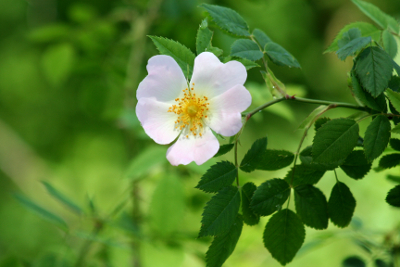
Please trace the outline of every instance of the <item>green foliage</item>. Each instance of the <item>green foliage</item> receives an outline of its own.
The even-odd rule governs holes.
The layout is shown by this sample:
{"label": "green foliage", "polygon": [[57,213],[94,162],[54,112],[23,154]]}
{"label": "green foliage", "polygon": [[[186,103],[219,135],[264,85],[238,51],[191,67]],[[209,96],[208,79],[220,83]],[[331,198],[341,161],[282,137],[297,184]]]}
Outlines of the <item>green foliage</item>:
{"label": "green foliage", "polygon": [[364,261],[360,258],[357,256],[353,256],[346,258],[342,263],[342,267],[365,267],[366,265]]}
{"label": "green foliage", "polygon": [[250,182],[248,182],[242,186],[242,195],[241,193],[242,199],[242,205],[243,221],[248,225],[253,225],[258,224],[259,220],[260,220],[260,216],[254,213],[250,206],[253,195],[257,188],[255,184]]}
{"label": "green foliage", "polygon": [[270,215],[276,211],[281,209],[282,206],[286,201],[290,194],[290,188],[288,183],[284,180],[275,178],[275,179],[268,180],[260,185],[254,193],[251,202],[251,209],[257,214],[262,216],[266,216]]}
{"label": "green foliage", "polygon": [[326,123],[317,131],[313,141],[312,153],[314,162],[322,164],[339,164],[343,162],[345,158],[349,155],[357,143],[359,129],[358,125],[354,120],[342,118],[334,119]]}
{"label": "green foliage", "polygon": [[302,245],[304,241],[305,237],[305,232],[304,225],[296,214],[292,211],[288,209],[283,209],[272,216],[266,225],[263,237],[264,245],[275,259],[279,261],[282,265],[286,265],[287,263],[291,262]]}
{"label": "green foliage", "polygon": [[245,67],[247,71],[248,70],[256,67],[260,67],[261,66],[253,61],[246,59],[242,58],[238,58],[237,61],[241,62]]}
{"label": "green foliage", "polygon": [[61,227],[61,229],[65,230],[69,229],[66,223],[62,218],[48,210],[37,204],[25,196],[20,194],[14,194],[14,196],[24,207],[33,212],[44,219],[45,219]]}
{"label": "green foliage", "polygon": [[202,216],[202,225],[200,230],[199,237],[207,236],[210,235],[214,236],[223,234],[227,232],[233,224],[238,213],[240,205],[240,194],[237,187],[232,186],[228,186],[219,191],[217,195],[213,196],[204,209]]}
{"label": "green foliage", "polygon": [[67,207],[74,212],[78,214],[82,214],[83,212],[84,211],[69,198],[53,187],[50,183],[44,181],[42,182],[49,194],[61,203],[65,205]]}
{"label": "green foliage", "polygon": [[399,183],[400,185],[400,176],[391,175],[387,175],[386,178],[391,181],[397,183]]}
{"label": "green foliage", "polygon": [[389,29],[395,32],[397,34],[399,30],[399,26],[396,20],[392,17],[383,12],[377,7],[370,3],[365,2],[360,0],[352,0],[352,1],[360,10],[377,24],[383,29]]}
{"label": "green foliage", "polygon": [[231,56],[233,56],[254,61],[255,61],[262,58],[263,54],[256,43],[250,40],[246,39],[238,39],[232,44],[231,51]]}
{"label": "green foliage", "polygon": [[279,66],[286,66],[290,67],[301,68],[300,64],[298,62],[295,57],[291,55],[288,51],[278,44],[271,41],[271,42],[266,43],[265,47],[264,45],[264,50],[267,55],[273,63]]}
{"label": "green foliage", "polygon": [[71,44],[67,43],[63,43],[56,45],[50,46],[44,53],[41,60],[43,70],[45,75],[47,79],[51,84],[55,86],[59,86],[66,81],[72,70],[75,61],[76,53],[74,48]]}
{"label": "green foliage", "polygon": [[206,254],[206,259],[207,267],[221,267],[226,260],[233,252],[240,237],[243,226],[243,222],[242,217],[238,215],[235,220],[233,224],[227,233],[220,235],[215,236],[213,241]]}
{"label": "green foliage", "polygon": [[336,53],[338,55],[339,59],[344,60],[349,56],[354,55],[355,53],[363,48],[372,41],[371,37],[370,36],[366,37],[361,37],[361,31],[357,28],[353,28],[348,31],[344,33],[342,37],[343,38],[338,41],[339,48]]}
{"label": "green foliage", "polygon": [[340,165],[340,168],[350,177],[357,180],[363,178],[370,170],[373,164],[368,162],[365,156],[364,151],[360,150],[353,150],[346,159],[343,164]]}
{"label": "green foliage", "polygon": [[223,155],[231,151],[234,146],[234,144],[225,144],[220,146],[218,151],[214,157],[218,157]]}
{"label": "green foliage", "polygon": [[320,118],[316,120],[314,125],[315,127],[315,131],[318,131],[321,126],[327,122],[329,122],[331,119],[327,117],[322,117],[324,118]]}
{"label": "green foliage", "polygon": [[231,34],[239,36],[250,36],[249,29],[248,25],[242,17],[235,11],[229,8],[219,6],[215,5],[206,4],[202,4],[201,7],[205,8],[214,21],[221,29],[226,31]]}
{"label": "green foliage", "polygon": [[400,139],[392,138],[391,138],[389,142],[391,147],[395,150],[400,151]]}
{"label": "green foliage", "polygon": [[391,205],[396,207],[400,207],[400,185],[397,185],[389,191],[387,196],[386,198],[386,202]]}
{"label": "green foliage", "polygon": [[302,164],[303,165],[297,165],[291,169],[288,173],[285,178],[286,181],[294,187],[301,185],[308,184],[315,184],[321,179],[325,172],[325,170],[313,165]]}
{"label": "green foliage", "polygon": [[212,193],[216,193],[224,187],[231,185],[237,176],[238,175],[238,171],[234,164],[225,160],[214,165],[204,174],[196,187],[197,188],[205,192]]}
{"label": "green foliage", "polygon": [[397,52],[397,44],[396,40],[392,34],[387,30],[384,30],[382,34],[382,39],[384,48],[391,58],[393,58],[396,56]]}
{"label": "green foliage", "polygon": [[[191,77],[192,71],[193,73],[193,68],[195,56],[191,50],[178,42],[161,37],[153,36],[149,36],[159,51],[163,55],[167,55],[173,57],[187,77]],[[189,69],[189,74],[188,72]]]}
{"label": "green foliage", "polygon": [[384,92],[388,85],[390,79],[391,79],[393,67],[391,58],[385,51],[378,47],[374,46],[375,47],[368,47],[361,52],[356,59],[355,68],[355,72],[360,81],[362,86],[374,97],[378,97],[380,94]]}
{"label": "green foliage", "polygon": [[166,150],[164,147],[156,146],[151,146],[144,150],[137,156],[133,158],[131,162],[125,175],[128,178],[134,180],[142,178],[147,174],[155,169],[159,166],[167,161],[165,156],[166,154]]}
{"label": "green foliage", "polygon": [[202,22],[199,27],[197,34],[196,41],[196,53],[199,54],[206,51],[211,52],[213,52],[217,57],[222,55],[223,50],[214,47],[213,48],[211,43],[212,41],[213,33],[210,29],[209,31],[208,25],[207,18],[202,21]]}
{"label": "green foliage", "polygon": [[394,154],[389,154],[382,157],[379,162],[379,167],[383,169],[387,169],[395,167],[400,164],[400,153],[392,153]]}
{"label": "green foliage", "polygon": [[328,203],[328,211],[330,219],[333,223],[339,227],[344,227],[348,226],[351,221],[356,205],[356,201],[347,185],[341,182],[337,182],[332,189],[330,197]]}
{"label": "green foliage", "polygon": [[327,106],[323,105],[321,105],[313,110],[299,126],[298,129],[300,130],[305,129],[309,129],[317,118],[323,114],[328,108]]}
{"label": "green foliage", "polygon": [[288,151],[282,150],[276,150],[268,149],[263,152],[262,151],[261,159],[257,162],[254,163],[256,169],[259,170],[266,170],[270,171],[277,170],[281,169],[289,165],[293,162],[294,156],[294,154]]}
{"label": "green foliage", "polygon": [[265,137],[255,141],[249,150],[245,155],[241,162],[240,167],[241,170],[246,172],[250,172],[255,170],[256,169],[256,165],[255,164],[261,161],[263,152],[266,150],[267,144],[267,137]]}
{"label": "green foliage", "polygon": [[390,89],[387,89],[386,92],[387,95],[390,101],[390,102],[396,110],[396,111],[400,112],[400,93],[394,91]]}
{"label": "green foliage", "polygon": [[255,39],[258,43],[260,46],[260,47],[264,48],[267,43],[273,41],[267,36],[268,35],[261,30],[259,29],[254,29],[253,31],[253,35]]}
{"label": "green foliage", "polygon": [[381,154],[387,146],[390,138],[390,130],[391,128],[390,123],[387,117],[382,115],[377,115],[369,125],[365,133],[364,142],[365,153],[367,160],[371,162],[373,160],[381,155]]}
{"label": "green foliage", "polygon": [[400,124],[397,124],[396,126],[392,128],[391,132],[395,134],[400,134]]}
{"label": "green foliage", "polygon": [[328,210],[326,198],[322,192],[317,188],[312,185],[306,184],[308,185],[300,185],[295,188],[295,204],[297,213],[305,225],[317,229],[326,229],[328,225]]}

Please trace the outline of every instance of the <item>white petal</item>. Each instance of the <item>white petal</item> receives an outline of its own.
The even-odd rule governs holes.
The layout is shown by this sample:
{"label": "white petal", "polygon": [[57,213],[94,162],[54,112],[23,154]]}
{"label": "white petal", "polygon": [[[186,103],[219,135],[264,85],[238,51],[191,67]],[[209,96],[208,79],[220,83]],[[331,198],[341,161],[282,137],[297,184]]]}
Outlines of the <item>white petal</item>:
{"label": "white petal", "polygon": [[202,164],[214,156],[218,151],[219,147],[219,143],[216,137],[214,136],[209,128],[206,128],[204,132],[202,137],[194,137],[193,135],[189,135],[189,138],[183,137],[182,136],[168,149],[167,154],[167,158],[172,165],[176,166],[180,164],[186,165],[193,161],[198,165]]}
{"label": "white petal", "polygon": [[251,96],[249,92],[245,87],[241,85],[237,85],[220,95],[211,99],[210,101],[209,114],[210,114],[209,119],[207,123],[209,127],[219,134],[226,136],[231,136],[236,134],[240,130],[242,126],[241,113],[249,107],[251,103]]}
{"label": "white petal", "polygon": [[160,101],[165,102],[171,101],[179,96],[184,89],[187,88],[187,83],[184,75],[180,67],[172,57],[163,55],[159,55],[153,57],[149,59],[147,67],[148,74],[145,78],[139,85],[137,92],[137,99],[145,97],[153,97]]}
{"label": "white petal", "polygon": [[140,98],[136,107],[136,114],[144,129],[147,135],[149,135],[156,143],[161,144],[168,144],[172,142],[178,136],[180,131],[175,129],[175,120],[177,119],[177,115],[171,112],[167,112],[170,106],[169,104],[157,101],[155,98]]}
{"label": "white petal", "polygon": [[236,85],[243,85],[247,77],[246,69],[243,64],[237,61],[231,61],[225,64],[221,63],[215,55],[209,52],[204,52],[196,57],[194,67],[191,84],[194,83],[195,92],[208,97],[209,99],[223,93],[229,89]]}

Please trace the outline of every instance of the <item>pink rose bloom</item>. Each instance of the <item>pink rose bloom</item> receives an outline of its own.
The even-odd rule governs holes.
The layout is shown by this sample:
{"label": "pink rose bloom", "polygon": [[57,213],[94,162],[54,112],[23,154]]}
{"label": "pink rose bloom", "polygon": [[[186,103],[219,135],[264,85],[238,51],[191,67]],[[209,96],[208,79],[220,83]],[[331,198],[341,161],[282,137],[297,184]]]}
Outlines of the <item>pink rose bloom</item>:
{"label": "pink rose bloom", "polygon": [[239,62],[233,61],[223,64],[213,53],[205,52],[197,56],[195,60],[192,78],[189,84],[177,62],[170,56],[160,55],[150,58],[147,67],[148,75],[139,85],[137,92],[138,103],[136,107],[136,114],[146,133],[158,144],[168,144],[177,139],[175,143],[167,150],[167,158],[172,165],[188,164],[194,160],[199,166],[215,155],[219,149],[219,142],[210,129],[224,136],[234,136],[242,127],[241,113],[251,105],[251,95],[243,85],[247,76],[246,68]]}

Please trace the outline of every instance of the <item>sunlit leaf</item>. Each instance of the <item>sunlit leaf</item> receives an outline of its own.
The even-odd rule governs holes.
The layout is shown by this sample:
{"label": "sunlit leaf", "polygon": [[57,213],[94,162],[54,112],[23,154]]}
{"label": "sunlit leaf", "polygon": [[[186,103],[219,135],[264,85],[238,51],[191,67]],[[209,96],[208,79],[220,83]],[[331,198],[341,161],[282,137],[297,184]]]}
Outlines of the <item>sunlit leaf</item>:
{"label": "sunlit leaf", "polygon": [[364,142],[365,153],[367,160],[371,162],[371,161],[380,156],[387,146],[389,142],[391,126],[389,121],[387,117],[382,115],[377,115],[374,119],[369,125],[365,133]]}
{"label": "sunlit leaf", "polygon": [[226,186],[232,185],[233,182],[237,176],[238,171],[235,165],[230,162],[226,161],[222,161],[214,165],[204,174],[196,187],[197,188],[206,192],[213,193],[217,192],[221,189]]}
{"label": "sunlit leaf", "polygon": [[341,182],[337,182],[332,189],[328,204],[328,210],[330,219],[333,223],[339,227],[346,227],[351,221],[356,205],[356,201],[352,194],[350,190],[345,184]]}

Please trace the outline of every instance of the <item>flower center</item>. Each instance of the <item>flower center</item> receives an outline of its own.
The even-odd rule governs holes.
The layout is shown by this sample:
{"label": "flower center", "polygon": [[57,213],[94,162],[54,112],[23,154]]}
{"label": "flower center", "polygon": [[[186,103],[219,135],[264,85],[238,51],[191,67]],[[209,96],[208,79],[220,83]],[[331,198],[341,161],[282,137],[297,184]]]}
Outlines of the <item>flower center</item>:
{"label": "flower center", "polygon": [[178,118],[175,122],[175,128],[184,131],[183,134],[188,138],[190,133],[195,136],[199,135],[201,137],[203,132],[204,122],[203,120],[207,118],[208,108],[208,98],[205,96],[199,97],[193,92],[195,88],[186,89],[182,91],[184,92],[184,96],[181,98],[176,98],[175,101],[178,104],[173,104],[168,110],[168,112],[172,112],[178,115]]}

